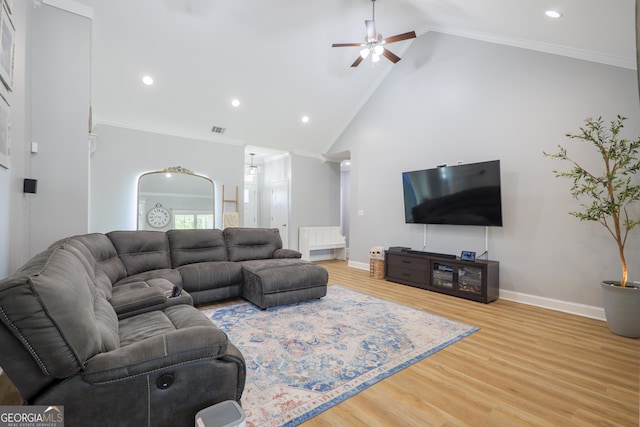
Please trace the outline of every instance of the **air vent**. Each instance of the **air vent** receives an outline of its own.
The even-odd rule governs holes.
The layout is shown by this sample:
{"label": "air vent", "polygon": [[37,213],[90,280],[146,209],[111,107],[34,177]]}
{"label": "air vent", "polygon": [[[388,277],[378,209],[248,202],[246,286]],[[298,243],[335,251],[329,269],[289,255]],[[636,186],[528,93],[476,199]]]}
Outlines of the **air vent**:
{"label": "air vent", "polygon": [[214,133],[223,134],[226,130],[226,128],[215,126],[213,126],[211,131]]}

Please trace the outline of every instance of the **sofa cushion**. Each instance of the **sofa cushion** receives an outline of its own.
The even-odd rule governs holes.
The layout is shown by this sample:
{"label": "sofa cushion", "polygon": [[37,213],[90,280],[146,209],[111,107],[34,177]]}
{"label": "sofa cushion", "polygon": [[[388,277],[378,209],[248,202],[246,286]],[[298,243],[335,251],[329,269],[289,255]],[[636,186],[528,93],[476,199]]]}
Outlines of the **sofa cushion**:
{"label": "sofa cushion", "polygon": [[99,335],[101,338],[101,352],[107,352],[119,348],[120,344],[119,337],[119,327],[118,318],[114,314],[114,307],[105,298],[96,298],[94,308],[97,328]]}
{"label": "sofa cushion", "polygon": [[6,328],[10,329],[28,350],[46,375],[61,378],[67,377],[80,371],[88,359],[101,352],[113,350],[119,346],[117,317],[113,308],[91,282],[84,265],[75,254],[61,247],[54,247],[34,257],[12,276],[0,282],[0,317]]}
{"label": "sofa cushion", "polygon": [[[90,382],[101,382],[115,380],[171,365],[175,366],[194,359],[212,357],[216,358],[224,357],[231,345],[226,334],[212,323],[205,315],[193,307],[186,305],[177,305],[163,309],[140,314],[120,321],[120,348],[111,352],[98,354],[88,362],[84,375]],[[214,377],[209,385],[216,385]]]}
{"label": "sofa cushion", "polygon": [[144,281],[148,282],[154,279],[164,279],[177,286],[182,287],[182,278],[178,270],[174,269],[160,269],[156,270],[152,270],[143,272],[129,276],[113,284],[114,288],[124,284]]}
{"label": "sofa cushion", "polygon": [[322,297],[326,295],[328,278],[328,273],[324,267],[310,262],[296,259],[272,259],[270,260],[251,260],[241,262],[243,270],[244,280],[242,291],[242,296],[262,309],[277,305],[289,304]]}
{"label": "sofa cushion", "polygon": [[105,234],[97,233],[74,236],[66,240],[77,241],[81,243],[90,251],[99,267],[106,274],[112,284],[125,277],[127,273],[124,265],[120,259],[116,250],[112,242]]}
{"label": "sofa cushion", "polygon": [[228,261],[228,256],[224,236],[222,231],[218,229],[212,229],[204,230],[200,229],[198,230],[171,230],[167,232],[170,249],[171,266],[174,268],[184,265],[212,261]]}
{"label": "sofa cushion", "polygon": [[182,276],[184,289],[190,292],[194,292],[242,283],[243,278],[241,265],[233,262],[205,262],[201,263],[191,264],[182,266],[177,269]]}
{"label": "sofa cushion", "polygon": [[139,273],[154,270],[171,268],[170,261],[168,240],[165,232],[157,231],[114,231],[107,234],[114,246],[118,254],[120,259],[124,265],[128,276],[132,276]]}
{"label": "sofa cushion", "polygon": [[90,250],[79,240],[74,238],[69,238],[64,241],[61,246],[75,254],[78,259],[82,262],[92,282],[104,295],[107,299],[111,297],[112,284],[109,278],[99,266]]}
{"label": "sofa cushion", "polygon": [[230,261],[240,261],[272,258],[275,251],[282,248],[282,241],[278,229],[254,228],[227,228],[223,230]]}
{"label": "sofa cushion", "polygon": [[304,289],[311,287],[320,286],[326,287],[328,280],[328,274],[325,268],[321,266],[307,261],[296,259],[272,259],[270,260],[251,260],[241,262],[244,276],[244,287],[250,287],[257,281],[260,289],[263,294],[267,294],[293,290]]}

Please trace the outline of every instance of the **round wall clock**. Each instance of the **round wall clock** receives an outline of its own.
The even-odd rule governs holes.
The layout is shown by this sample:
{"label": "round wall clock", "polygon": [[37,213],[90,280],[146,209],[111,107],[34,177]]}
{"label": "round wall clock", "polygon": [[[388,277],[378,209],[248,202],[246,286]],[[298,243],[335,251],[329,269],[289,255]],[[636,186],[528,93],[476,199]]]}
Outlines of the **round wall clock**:
{"label": "round wall clock", "polygon": [[147,216],[147,221],[149,225],[155,228],[161,228],[166,227],[169,223],[171,219],[171,214],[169,210],[165,208],[158,202],[155,207],[148,211]]}

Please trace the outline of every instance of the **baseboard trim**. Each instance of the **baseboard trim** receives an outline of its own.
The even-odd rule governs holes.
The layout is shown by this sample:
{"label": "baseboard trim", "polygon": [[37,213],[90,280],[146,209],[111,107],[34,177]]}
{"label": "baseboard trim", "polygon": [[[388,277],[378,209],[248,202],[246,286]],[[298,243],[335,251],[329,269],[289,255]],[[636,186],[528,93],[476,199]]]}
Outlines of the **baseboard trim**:
{"label": "baseboard trim", "polygon": [[544,308],[567,313],[604,321],[606,320],[603,307],[599,307],[549,298],[500,289],[499,298],[506,300]]}
{"label": "baseboard trim", "polygon": [[342,258],[339,258],[335,256],[336,255],[332,253],[329,253],[325,254],[311,254],[309,257],[309,261],[319,261],[332,260],[336,259],[338,260],[342,260]]}
{"label": "baseboard trim", "polygon": [[[602,307],[591,306],[577,303],[564,301],[512,291],[500,289],[499,298],[510,301],[538,307],[567,313],[598,320],[607,321]],[[350,267],[368,271],[370,267],[369,264],[349,260],[348,265]]]}
{"label": "baseboard trim", "polygon": [[370,265],[371,264],[358,262],[350,260],[348,262],[348,267],[350,267],[368,271],[370,267]]}

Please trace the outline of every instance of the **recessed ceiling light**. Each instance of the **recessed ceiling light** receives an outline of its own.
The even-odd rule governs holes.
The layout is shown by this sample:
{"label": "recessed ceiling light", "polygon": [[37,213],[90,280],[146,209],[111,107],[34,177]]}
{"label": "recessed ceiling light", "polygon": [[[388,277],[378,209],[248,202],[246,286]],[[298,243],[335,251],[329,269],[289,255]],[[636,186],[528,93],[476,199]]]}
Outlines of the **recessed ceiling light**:
{"label": "recessed ceiling light", "polygon": [[238,99],[234,99],[231,101],[231,105],[234,107],[238,107],[240,105],[240,101]]}
{"label": "recessed ceiling light", "polygon": [[301,119],[303,123],[308,123],[309,121],[309,117],[305,115],[306,116],[301,117],[303,118]]}
{"label": "recessed ceiling light", "polygon": [[556,19],[561,17],[562,16],[560,12],[553,10],[547,10],[545,13],[546,16],[552,18]]}
{"label": "recessed ceiling light", "polygon": [[146,85],[152,85],[154,82],[152,77],[148,76],[144,76],[142,79],[143,83]]}

